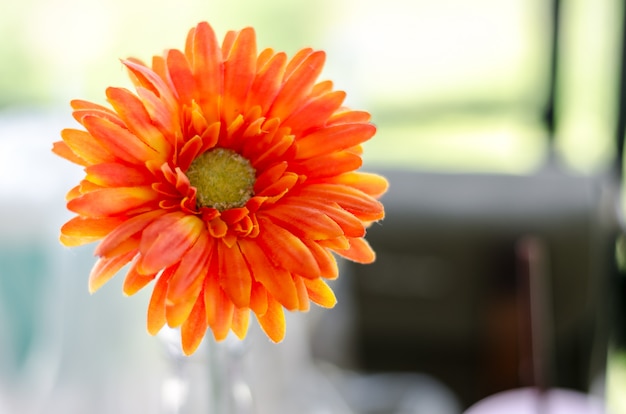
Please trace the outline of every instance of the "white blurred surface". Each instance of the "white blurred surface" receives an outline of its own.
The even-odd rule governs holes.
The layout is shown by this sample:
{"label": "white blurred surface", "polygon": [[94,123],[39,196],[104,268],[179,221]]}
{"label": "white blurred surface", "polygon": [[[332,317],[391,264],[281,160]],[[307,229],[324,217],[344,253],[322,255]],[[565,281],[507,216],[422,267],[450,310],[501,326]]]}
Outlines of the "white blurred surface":
{"label": "white blurred surface", "polygon": [[514,414],[607,414],[603,403],[591,396],[565,389],[551,389],[542,394],[537,389],[531,388],[524,388],[500,393],[480,401],[465,412],[465,414],[499,414],[503,413]]}
{"label": "white blurred surface", "polygon": [[156,391],[164,365],[160,363],[158,343],[146,333],[144,318],[148,298],[144,292],[129,300],[121,295],[121,279],[113,282],[91,297],[87,290],[87,277],[94,262],[92,245],[70,250],[61,246],[58,240],[59,227],[71,216],[65,209],[64,194],[80,180],[81,169],[57,157],[50,151],[68,117],[53,113],[25,111],[0,113],[0,319],[0,403],[6,406],[2,413],[95,413],[156,411]]}

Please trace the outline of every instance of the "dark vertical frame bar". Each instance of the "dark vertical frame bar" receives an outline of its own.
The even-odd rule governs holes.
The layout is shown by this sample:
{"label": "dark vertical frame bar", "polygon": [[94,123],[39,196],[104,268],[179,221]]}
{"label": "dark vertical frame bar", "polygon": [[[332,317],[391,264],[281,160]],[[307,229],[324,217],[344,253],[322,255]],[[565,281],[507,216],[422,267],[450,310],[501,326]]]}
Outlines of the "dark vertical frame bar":
{"label": "dark vertical frame bar", "polygon": [[555,114],[556,100],[557,82],[559,66],[559,56],[561,4],[561,0],[552,0],[550,5],[549,16],[551,21],[550,46],[548,82],[548,87],[546,100],[546,104],[543,115],[543,122],[547,130],[551,146],[554,146],[554,137],[556,129],[556,118]]}
{"label": "dark vertical frame bar", "polygon": [[619,93],[617,107],[616,143],[616,170],[619,175],[620,181],[623,171],[623,160],[624,142],[626,131],[626,4],[620,2],[622,9],[621,30],[620,49],[621,54],[618,83]]}

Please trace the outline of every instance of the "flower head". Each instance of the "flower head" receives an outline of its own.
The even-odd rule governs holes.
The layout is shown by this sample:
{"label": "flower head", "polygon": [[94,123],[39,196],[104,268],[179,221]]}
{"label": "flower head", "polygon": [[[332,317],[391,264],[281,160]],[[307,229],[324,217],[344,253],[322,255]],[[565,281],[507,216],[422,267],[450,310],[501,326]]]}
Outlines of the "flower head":
{"label": "flower head", "polygon": [[165,324],[181,328],[183,352],[193,354],[209,327],[217,340],[224,339],[231,330],[242,339],[246,334],[251,310],[262,328],[273,341],[281,341],[285,331],[284,308],[291,311],[308,311],[310,301],[324,307],[332,307],[337,299],[324,280],[337,278],[338,269],[332,252],[357,262],[372,263],[375,254],[363,238],[368,224],[384,217],[383,205],[376,199],[387,189],[387,181],[380,176],[356,171],[361,165],[361,144],[376,133],[367,113],[341,107],[346,93],[334,90],[331,81],[317,82],[326,54],[305,48],[289,60],[284,53],[266,49],[257,54],[254,29],[229,32],[220,46],[210,25],[202,22],[189,32],[184,51],[170,49],[147,65],[135,59],[124,60],[136,92],[112,86],[105,91],[111,108],[80,100],[72,101],[73,116],[85,129],[65,129],[52,149],[56,154],[85,168],[85,178],[67,194],[67,209],[77,214],[61,228],[61,242],[70,247],[101,240],[94,253],[99,257],[89,276],[89,289],[93,293],[125,266],[129,265],[122,289],[130,296],[154,280],[147,318],[148,331],[155,335]]}

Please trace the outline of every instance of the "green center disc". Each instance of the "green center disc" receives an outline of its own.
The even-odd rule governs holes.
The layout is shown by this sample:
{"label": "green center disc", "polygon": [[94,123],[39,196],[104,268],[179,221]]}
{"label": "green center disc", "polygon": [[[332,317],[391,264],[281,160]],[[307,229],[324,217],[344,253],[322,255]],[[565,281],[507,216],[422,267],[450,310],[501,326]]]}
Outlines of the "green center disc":
{"label": "green center disc", "polygon": [[220,211],[243,206],[253,195],[253,187],[256,179],[255,170],[247,159],[232,150],[222,148],[218,148],[206,152],[202,154],[192,162],[186,174],[190,181],[191,185],[197,189],[197,207],[211,207]]}

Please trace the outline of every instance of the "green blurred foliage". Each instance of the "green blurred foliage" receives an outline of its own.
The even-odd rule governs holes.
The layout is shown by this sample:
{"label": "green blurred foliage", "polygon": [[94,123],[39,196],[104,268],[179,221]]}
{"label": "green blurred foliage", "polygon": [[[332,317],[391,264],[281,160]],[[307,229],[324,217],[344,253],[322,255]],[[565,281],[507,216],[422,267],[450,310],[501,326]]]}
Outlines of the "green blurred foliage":
{"label": "green blurred foliage", "polygon": [[[78,97],[104,103],[104,89],[110,85],[129,86],[119,58],[134,56],[145,60],[169,47],[182,48],[187,31],[200,20],[208,20],[221,38],[227,30],[253,26],[257,29],[259,48],[270,46],[292,54],[304,46],[328,50],[327,74],[335,80],[337,87],[348,91],[348,104],[371,111],[379,130],[378,138],[367,144],[372,150],[365,153],[366,163],[442,170],[528,172],[542,165],[546,152],[545,135],[542,131],[541,111],[546,95],[549,48],[549,2],[538,0],[481,0],[469,2],[462,0],[390,0],[385,2],[349,0],[316,2],[292,0],[173,1],[119,0],[29,0],[13,4],[0,15],[0,108],[20,106],[67,107],[68,100]],[[558,127],[555,147],[567,165],[584,172],[598,171],[613,159],[617,68],[620,4],[619,0],[563,0],[561,67],[558,88]]]}

